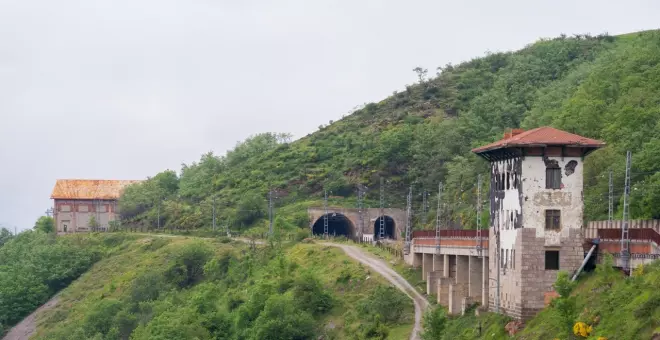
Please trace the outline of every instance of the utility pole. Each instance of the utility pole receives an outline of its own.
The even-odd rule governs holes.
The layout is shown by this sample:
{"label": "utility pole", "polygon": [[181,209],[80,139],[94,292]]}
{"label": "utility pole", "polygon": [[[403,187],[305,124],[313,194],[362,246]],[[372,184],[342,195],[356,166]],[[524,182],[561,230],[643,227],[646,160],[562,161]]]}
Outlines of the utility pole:
{"label": "utility pole", "polygon": [[437,204],[436,221],[435,231],[436,253],[440,254],[439,253],[440,248],[441,228],[441,215],[442,217],[441,202],[442,196],[443,186],[442,182],[440,182],[438,188]]}
{"label": "utility pole", "polygon": [[47,217],[51,217],[51,216],[53,213],[53,209],[52,207],[48,209],[45,212],[45,213]]}
{"label": "utility pole", "polygon": [[383,239],[385,236],[385,224],[384,207],[385,203],[384,184],[384,180],[382,176],[380,179],[380,226],[379,230],[378,239]]}
{"label": "utility pole", "polygon": [[612,229],[613,219],[613,199],[614,201],[613,194],[613,176],[611,168],[609,171],[609,197],[608,218],[608,228]]}
{"label": "utility pole", "polygon": [[273,203],[272,190],[269,190],[269,206],[268,204],[269,210],[269,236],[272,236],[273,234]]}
{"label": "utility pole", "polygon": [[480,258],[483,258],[482,250],[483,246],[481,228],[481,215],[482,211],[481,196],[481,191],[482,179],[481,174],[478,175],[477,192],[477,216],[476,221],[477,219],[476,233],[478,242],[477,245],[477,253]]}
{"label": "utility pole", "polygon": [[626,161],[625,186],[624,193],[623,219],[622,228],[621,247],[621,251],[620,255],[622,262],[622,267],[625,273],[628,275],[630,274],[629,261],[630,254],[629,249],[629,236],[628,221],[629,217],[630,191],[630,183],[631,161],[631,152],[627,150]]}
{"label": "utility pole", "polygon": [[328,226],[329,228],[328,219],[328,197],[327,190],[325,190],[324,193],[324,238],[328,239]]}
{"label": "utility pole", "polygon": [[[500,229],[499,224],[500,216],[498,212],[497,217],[497,225],[493,228],[495,229],[496,243],[496,258],[495,260],[497,264],[496,289],[495,310],[496,314],[500,312],[500,279],[501,273],[500,275],[501,267],[500,269],[501,264],[500,237]],[[492,188],[491,186],[491,190],[493,190]]]}
{"label": "utility pole", "polygon": [[216,204],[216,199],[215,194],[212,199],[212,228],[214,233],[216,230],[216,207],[215,202]]}
{"label": "utility pole", "polygon": [[357,201],[359,216],[359,229],[358,233],[361,241],[362,237],[364,230],[364,215],[363,206],[364,192],[360,189],[362,188],[358,187],[358,201]]}
{"label": "utility pole", "polygon": [[427,198],[428,194],[426,190],[423,190],[422,197],[422,202],[423,200],[422,207],[422,215],[421,220],[422,226],[425,226],[427,222],[427,217],[428,209]]}
{"label": "utility pole", "polygon": [[405,245],[404,252],[407,256],[410,252],[411,240],[412,218],[412,186],[411,184],[409,191],[409,193],[407,197],[407,215],[405,235]]}

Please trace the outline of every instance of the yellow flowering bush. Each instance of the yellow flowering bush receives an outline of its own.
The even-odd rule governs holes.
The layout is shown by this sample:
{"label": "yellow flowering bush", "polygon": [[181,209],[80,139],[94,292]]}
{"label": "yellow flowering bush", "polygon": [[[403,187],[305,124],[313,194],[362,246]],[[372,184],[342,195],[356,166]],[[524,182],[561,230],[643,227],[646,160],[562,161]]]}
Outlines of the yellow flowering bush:
{"label": "yellow flowering bush", "polygon": [[605,337],[600,336],[596,339],[599,340],[609,340]]}
{"label": "yellow flowering bush", "polygon": [[583,322],[578,322],[574,325],[573,329],[573,333],[577,336],[580,336],[585,338],[588,337],[592,330],[592,327]]}

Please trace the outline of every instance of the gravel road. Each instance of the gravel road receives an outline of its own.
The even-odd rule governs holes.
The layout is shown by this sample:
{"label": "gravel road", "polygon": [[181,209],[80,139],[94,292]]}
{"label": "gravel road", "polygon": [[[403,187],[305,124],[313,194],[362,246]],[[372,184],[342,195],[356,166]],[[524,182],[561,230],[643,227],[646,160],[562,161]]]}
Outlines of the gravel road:
{"label": "gravel road", "polygon": [[360,262],[368,266],[378,273],[407,295],[413,300],[415,309],[415,324],[411,335],[410,340],[417,340],[421,339],[420,334],[422,330],[421,322],[424,311],[428,308],[429,304],[425,297],[420,294],[410,283],[392,269],[383,261],[363,251],[359,248],[354,246],[332,243],[320,243],[324,245],[338,247],[342,249],[347,255]]}

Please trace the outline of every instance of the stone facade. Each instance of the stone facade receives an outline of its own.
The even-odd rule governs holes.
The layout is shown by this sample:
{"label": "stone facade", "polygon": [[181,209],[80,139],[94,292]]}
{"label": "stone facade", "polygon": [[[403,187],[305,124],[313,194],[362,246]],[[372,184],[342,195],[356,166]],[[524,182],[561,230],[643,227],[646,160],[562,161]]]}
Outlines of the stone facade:
{"label": "stone facade", "polygon": [[[354,208],[348,208],[328,207],[328,214],[338,214],[344,216],[350,221],[351,227],[348,237],[353,238],[359,236],[360,216],[359,210]],[[389,208],[383,210],[383,215],[392,219],[394,226],[394,234],[392,238],[400,241],[405,231],[406,215],[404,210]],[[367,238],[372,238],[374,234],[374,227],[381,215],[381,210],[378,208],[363,209],[363,216],[362,214],[364,228],[363,233]],[[321,207],[308,208],[308,213],[311,229],[315,223],[322,219],[325,214],[325,209]]]}

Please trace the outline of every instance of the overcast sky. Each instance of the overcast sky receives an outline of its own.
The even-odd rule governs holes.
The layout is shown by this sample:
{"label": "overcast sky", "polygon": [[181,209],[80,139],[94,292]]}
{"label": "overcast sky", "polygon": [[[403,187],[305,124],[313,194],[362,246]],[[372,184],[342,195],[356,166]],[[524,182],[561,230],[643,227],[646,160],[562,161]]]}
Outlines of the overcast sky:
{"label": "overcast sky", "polygon": [[357,105],[379,100],[415,81],[414,66],[423,66],[433,73],[437,66],[455,63],[492,52],[518,49],[542,37],[553,37],[563,33],[616,34],[658,28],[660,1],[555,0],[551,1],[447,1],[355,0],[349,1],[147,0],[57,0],[0,0],[0,201],[0,225],[29,229],[51,204],[49,196],[57,178],[143,179],[165,169],[181,170],[179,165],[197,160],[201,154],[211,150],[221,154],[252,134],[263,132],[291,132],[296,139],[341,116]]}

